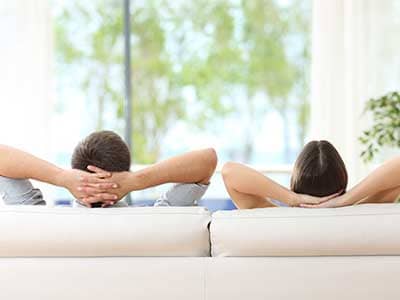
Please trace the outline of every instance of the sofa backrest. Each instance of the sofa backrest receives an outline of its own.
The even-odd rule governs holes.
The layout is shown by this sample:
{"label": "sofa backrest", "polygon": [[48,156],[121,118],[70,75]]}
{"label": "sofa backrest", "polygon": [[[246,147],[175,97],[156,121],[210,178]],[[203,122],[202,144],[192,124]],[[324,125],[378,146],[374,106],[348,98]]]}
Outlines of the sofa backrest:
{"label": "sofa backrest", "polygon": [[79,208],[60,208],[29,206],[5,206],[0,209],[0,257],[48,257],[63,256],[67,257],[84,256],[210,256],[209,234],[208,227],[211,217],[209,212],[201,207],[144,207],[95,209]]}
{"label": "sofa backrest", "polygon": [[116,256],[201,257],[210,256],[210,242],[212,256],[219,257],[288,256],[400,255],[400,204],[368,204],[349,207],[330,209],[273,208],[216,212],[212,215],[203,207],[140,207],[97,209],[75,208],[61,208],[26,206],[4,206],[0,211],[0,257],[65,257]]}
{"label": "sofa backrest", "polygon": [[210,233],[212,249],[212,256],[232,256],[236,257],[245,256],[326,256],[349,255],[400,255],[400,204],[364,204],[362,205],[339,208],[323,209],[279,208],[271,208],[247,210],[225,211],[220,211],[213,214],[210,229]]}

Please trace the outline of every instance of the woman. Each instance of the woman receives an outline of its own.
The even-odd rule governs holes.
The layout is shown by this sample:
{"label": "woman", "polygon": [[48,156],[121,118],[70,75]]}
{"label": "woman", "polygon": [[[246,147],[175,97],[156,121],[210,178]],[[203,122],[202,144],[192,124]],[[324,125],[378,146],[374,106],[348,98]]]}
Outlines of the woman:
{"label": "woman", "polygon": [[351,205],[361,203],[385,203],[394,202],[400,193],[400,157],[390,160],[375,170],[357,185],[346,193],[348,178],[346,169],[342,159],[334,146],[327,141],[312,141],[306,145],[295,162],[289,190],[253,169],[241,164],[229,162],[224,165],[222,173],[226,188],[234,203],[239,209],[260,208],[278,206],[297,206],[311,208],[336,207]]}

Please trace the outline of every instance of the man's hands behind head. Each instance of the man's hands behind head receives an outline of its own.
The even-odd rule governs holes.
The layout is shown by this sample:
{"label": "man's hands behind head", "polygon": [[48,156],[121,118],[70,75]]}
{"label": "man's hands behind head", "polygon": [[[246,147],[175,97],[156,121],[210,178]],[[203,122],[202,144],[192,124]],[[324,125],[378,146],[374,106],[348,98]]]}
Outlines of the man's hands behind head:
{"label": "man's hands behind head", "polygon": [[[131,173],[127,171],[121,172],[114,172],[110,173],[95,166],[88,166],[87,169],[93,173],[83,177],[82,182],[80,188],[87,195],[80,200],[85,204],[87,203],[89,204],[99,202],[103,203],[102,207],[106,207],[112,205],[116,202],[120,200],[130,192],[129,184],[132,180],[131,179]],[[101,178],[105,182],[98,182],[96,178]],[[109,198],[109,196],[113,196],[113,198]]]}
{"label": "man's hands behind head", "polygon": [[91,208],[91,203],[102,202],[104,207],[107,206],[112,205],[121,198],[115,192],[118,186],[111,178],[112,174],[103,170],[93,173],[91,173],[75,169],[61,171],[57,179],[58,185],[65,187],[78,201]]}

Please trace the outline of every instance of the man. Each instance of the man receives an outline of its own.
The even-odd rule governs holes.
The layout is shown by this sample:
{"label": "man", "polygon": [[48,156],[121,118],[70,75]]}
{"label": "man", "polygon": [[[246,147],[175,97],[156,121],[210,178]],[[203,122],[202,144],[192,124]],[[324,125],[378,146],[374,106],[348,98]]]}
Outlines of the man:
{"label": "man", "polygon": [[155,205],[162,206],[183,206],[194,205],[204,195],[216,167],[217,161],[216,152],[212,149],[207,149],[189,152],[163,161],[138,171],[130,172],[130,154],[127,146],[118,135],[109,131],[102,131],[91,134],[79,144],[74,151],[72,158],[72,169],[68,170],[62,169],[48,162],[22,151],[6,146],[0,146],[0,195],[6,204],[28,204],[35,205],[46,204],[41,191],[32,187],[29,178],[65,188],[82,204],[89,207],[96,206],[122,206],[117,202],[124,197],[127,193],[152,187],[166,183],[178,183],[157,200]]}

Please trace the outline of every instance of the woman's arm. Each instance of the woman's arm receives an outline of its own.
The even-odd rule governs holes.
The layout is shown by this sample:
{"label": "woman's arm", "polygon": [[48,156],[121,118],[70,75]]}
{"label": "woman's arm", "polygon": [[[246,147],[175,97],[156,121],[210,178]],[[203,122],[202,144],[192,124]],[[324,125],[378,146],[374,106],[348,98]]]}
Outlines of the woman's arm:
{"label": "woman's arm", "polygon": [[78,170],[65,170],[23,151],[4,145],[0,145],[0,176],[18,179],[32,179],[66,188],[79,200],[88,196],[85,192],[83,192],[81,187],[83,179],[99,185],[96,191],[97,193],[96,197],[106,200],[115,199],[115,195],[108,194],[106,190],[112,188],[115,184],[106,179],[112,175],[105,172],[98,174],[91,174]]}
{"label": "woman's arm", "polygon": [[265,176],[261,173],[249,167],[242,164],[232,162],[228,162],[223,166],[222,173],[223,179],[227,190],[236,206],[240,209],[244,209],[268,207],[274,206],[268,199],[274,199],[292,205],[295,200],[295,194],[286,188]]}
{"label": "woman's arm", "polygon": [[270,199],[278,200],[287,204],[290,206],[297,206],[301,203],[318,203],[330,199],[337,195],[332,195],[322,198],[304,195],[295,193],[267,177],[261,173],[249,167],[242,164],[232,162],[228,162],[224,166],[222,170],[223,179],[227,190],[235,204],[239,209],[259,208],[275,206],[269,201]]}
{"label": "woman's arm", "polygon": [[338,207],[352,205],[358,203],[374,203],[391,202],[395,201],[400,192],[400,156],[386,162],[372,172],[364,179],[345,194],[325,202],[314,205],[306,204],[300,205],[303,207],[311,207],[309,208],[318,207],[320,208],[325,207]]}

